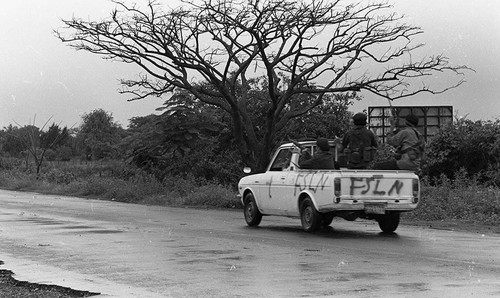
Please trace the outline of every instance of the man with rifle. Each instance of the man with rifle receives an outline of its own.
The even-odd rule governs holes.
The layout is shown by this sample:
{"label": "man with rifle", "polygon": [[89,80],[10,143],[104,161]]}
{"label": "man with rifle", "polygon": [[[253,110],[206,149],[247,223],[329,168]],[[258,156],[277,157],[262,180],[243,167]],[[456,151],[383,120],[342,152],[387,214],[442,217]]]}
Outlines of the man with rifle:
{"label": "man with rifle", "polygon": [[334,154],[331,152],[329,143],[326,138],[317,138],[316,144],[319,149],[315,153],[313,157],[307,149],[302,148],[300,144],[294,141],[292,141],[300,150],[299,167],[302,169],[335,169]]}
{"label": "man with rifle", "polygon": [[356,113],[352,118],[354,127],[345,134],[342,141],[342,148],[347,159],[347,167],[351,169],[366,169],[369,163],[373,160],[378,143],[374,134],[372,131],[366,128],[367,120],[366,114],[362,113]]}
{"label": "man with rifle", "polygon": [[390,120],[391,124],[391,130],[387,136],[387,144],[396,147],[396,159],[378,163],[374,165],[374,169],[385,170],[408,170],[416,172],[420,170],[421,161],[423,157],[425,146],[425,142],[423,137],[416,128],[419,122],[419,118],[412,114],[405,117],[405,126],[400,129],[396,129],[396,119],[392,116]]}

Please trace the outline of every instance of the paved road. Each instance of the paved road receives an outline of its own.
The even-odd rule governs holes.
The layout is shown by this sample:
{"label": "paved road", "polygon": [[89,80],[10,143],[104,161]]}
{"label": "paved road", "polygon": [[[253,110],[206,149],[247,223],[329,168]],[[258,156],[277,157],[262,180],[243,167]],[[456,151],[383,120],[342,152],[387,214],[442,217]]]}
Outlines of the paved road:
{"label": "paved road", "polygon": [[258,228],[246,227],[240,211],[223,211],[157,207],[6,191],[0,191],[0,259],[6,263],[1,267],[14,271],[17,279],[70,287],[75,289],[102,293],[103,297],[370,297],[500,297],[500,236],[494,235],[436,230],[420,227],[401,226],[394,235],[381,235],[375,222],[363,221],[349,222],[335,219],[331,228],[312,235],[301,231],[298,219],[265,217]]}

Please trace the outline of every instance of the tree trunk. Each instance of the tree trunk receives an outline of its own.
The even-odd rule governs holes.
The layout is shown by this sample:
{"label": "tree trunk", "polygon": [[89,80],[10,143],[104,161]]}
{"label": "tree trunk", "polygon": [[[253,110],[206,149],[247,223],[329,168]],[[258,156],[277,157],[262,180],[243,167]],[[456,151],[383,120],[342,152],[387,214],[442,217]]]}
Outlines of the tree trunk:
{"label": "tree trunk", "polygon": [[250,142],[246,141],[245,136],[244,126],[242,122],[242,118],[237,110],[233,110],[231,116],[233,124],[233,134],[236,140],[237,146],[238,146],[238,150],[242,159],[243,165],[252,167],[255,163],[253,158],[254,154],[253,154],[255,149],[250,145]]}

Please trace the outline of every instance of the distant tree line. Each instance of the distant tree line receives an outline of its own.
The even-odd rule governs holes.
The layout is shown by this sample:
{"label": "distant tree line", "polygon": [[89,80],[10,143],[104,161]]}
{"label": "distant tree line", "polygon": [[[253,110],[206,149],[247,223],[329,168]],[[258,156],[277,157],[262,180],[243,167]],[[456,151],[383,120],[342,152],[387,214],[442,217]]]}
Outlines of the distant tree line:
{"label": "distant tree line", "polygon": [[[21,127],[10,125],[0,131],[0,153],[2,157],[24,158],[27,170],[34,164],[36,173],[41,172],[44,161],[67,161],[74,160],[83,161],[121,160],[145,171],[160,180],[173,176],[184,177],[188,176],[224,184],[235,184],[242,175],[241,169],[245,166],[255,166],[245,164],[239,152],[232,133],[231,119],[226,113],[214,107],[203,104],[188,92],[180,90],[159,109],[162,113],[132,118],[127,128],[123,128],[115,122],[111,113],[98,109],[83,115],[81,126],[74,128],[61,127],[54,123],[47,128],[28,125]],[[474,121],[457,118],[454,122],[442,128],[428,143],[423,173],[431,180],[437,180],[443,175],[452,178],[459,172],[465,173],[483,183],[500,186],[500,121]],[[293,119],[287,127],[277,133],[273,144],[274,148],[291,139],[314,139],[320,136],[330,138],[341,137],[349,128],[349,123],[352,113],[348,110],[354,100],[358,99],[355,93],[334,96],[327,96],[319,106],[300,117]],[[252,109],[255,123],[261,116],[259,108]],[[386,155],[386,147],[381,146],[380,156]]]}
{"label": "distant tree line", "polygon": [[[146,171],[161,180],[168,176],[184,176],[189,175],[208,180],[215,180],[225,184],[235,183],[241,175],[243,166],[251,166],[255,169],[255,164],[245,164],[234,138],[231,117],[221,109],[204,104],[189,92],[183,90],[179,90],[157,110],[162,113],[132,118],[127,128],[123,128],[115,122],[111,113],[98,109],[82,116],[81,125],[73,128],[63,127],[54,123],[47,129],[29,125],[21,127],[10,125],[0,131],[0,154],[4,157],[12,157],[25,159],[26,169],[35,164],[36,173],[40,172],[44,161],[63,161],[76,160],[81,161],[122,160]],[[320,136],[331,138],[342,135],[348,128],[351,113],[348,109],[352,102],[358,98],[355,93],[325,96],[321,104],[307,113],[290,121],[289,125],[278,131],[273,142],[274,147],[290,139],[314,139]],[[257,101],[251,110],[251,117],[256,124],[256,132],[264,134],[261,120],[265,111]]]}

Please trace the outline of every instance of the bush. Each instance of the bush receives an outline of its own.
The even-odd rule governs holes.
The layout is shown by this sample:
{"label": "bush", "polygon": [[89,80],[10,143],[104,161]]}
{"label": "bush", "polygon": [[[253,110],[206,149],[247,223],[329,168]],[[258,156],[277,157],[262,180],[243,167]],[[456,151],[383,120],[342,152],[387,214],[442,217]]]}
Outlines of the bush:
{"label": "bush", "polygon": [[421,196],[422,200],[419,206],[415,211],[405,214],[405,218],[416,220],[430,221],[437,220],[455,220],[496,225],[500,224],[500,188],[482,185],[474,178],[470,178],[464,168],[455,173],[453,180],[443,174],[438,178],[430,182],[428,178],[422,180],[422,189]]}
{"label": "bush", "polygon": [[381,144],[377,149],[375,156],[371,163],[370,162],[369,168],[371,168],[377,163],[386,161],[396,159],[396,152],[395,148],[387,144]]}
{"label": "bush", "polygon": [[500,178],[497,170],[500,165],[500,120],[492,121],[473,121],[465,119],[458,119],[457,121],[442,128],[429,142],[426,151],[426,165],[423,169],[424,173],[434,179],[438,178],[441,174],[445,174],[448,178],[452,178],[454,174],[464,168],[468,174],[475,177],[482,183],[500,186]]}
{"label": "bush", "polygon": [[24,162],[22,159],[11,157],[0,157],[0,170],[16,170],[21,168],[24,166]]}
{"label": "bush", "polygon": [[0,186],[8,189],[15,190],[21,190],[28,189],[31,187],[35,187],[38,182],[35,176],[21,172],[13,171],[0,171]]}
{"label": "bush", "polygon": [[67,146],[62,146],[64,147],[58,148],[57,153],[58,155],[58,159],[62,161],[70,161],[73,155],[73,151],[72,151],[71,147]]}
{"label": "bush", "polygon": [[68,184],[74,181],[76,181],[77,178],[73,172],[56,168],[55,168],[48,171],[44,172],[38,177],[41,179],[45,180],[50,183],[57,184]]}

